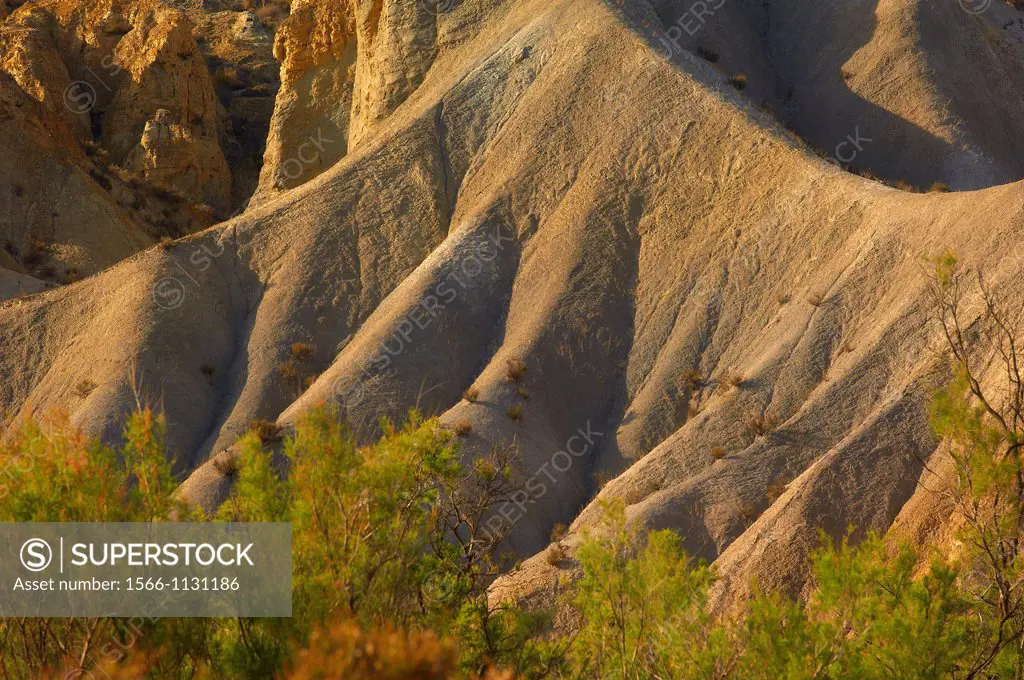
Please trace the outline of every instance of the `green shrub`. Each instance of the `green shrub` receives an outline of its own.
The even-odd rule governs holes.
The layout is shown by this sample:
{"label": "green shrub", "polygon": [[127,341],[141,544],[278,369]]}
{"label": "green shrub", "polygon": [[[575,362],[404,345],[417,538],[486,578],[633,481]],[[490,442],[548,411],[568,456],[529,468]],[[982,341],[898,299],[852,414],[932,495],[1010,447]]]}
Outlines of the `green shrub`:
{"label": "green shrub", "polygon": [[[380,442],[361,447],[333,412],[317,410],[304,417],[283,444],[288,478],[255,432],[241,440],[220,471],[235,478],[232,494],[212,519],[174,499],[177,485],[166,459],[163,419],[146,410],[129,418],[123,445],[115,449],[84,439],[63,420],[20,422],[0,444],[0,461],[6,476],[0,489],[0,521],[291,521],[293,529],[293,617],[288,619],[165,619],[151,623],[126,659],[96,651],[120,634],[119,619],[0,619],[0,667],[7,677],[68,677],[80,658],[100,658],[104,678],[475,677],[497,666],[524,678],[845,678],[1019,678],[1024,636],[1024,562],[1019,541],[1024,529],[1024,404],[1015,338],[1001,301],[981,282],[981,350],[1002,360],[1003,391],[988,391],[977,377],[973,348],[955,329],[969,326],[961,315],[969,279],[952,255],[937,259],[933,288],[938,318],[948,337],[954,381],[930,403],[932,427],[949,455],[954,472],[940,492],[952,503],[960,548],[955,558],[930,557],[870,533],[856,544],[853,532],[837,542],[825,537],[811,558],[811,589],[803,602],[757,590],[739,615],[711,615],[708,604],[716,572],[683,550],[683,539],[670,530],[646,531],[628,520],[622,501],[603,502],[601,524],[575,542],[570,561],[558,527],[544,559],[579,580],[559,580],[562,611],[571,622],[567,636],[551,630],[549,612],[524,613],[513,603],[488,599],[487,586],[503,567],[494,554],[508,535],[481,530],[513,491],[514,450],[500,448],[464,467],[452,432],[415,414],[401,430],[383,422]],[[769,503],[785,490],[785,478],[778,478],[766,489]],[[748,501],[738,511],[751,523],[760,511]],[[775,427],[766,417],[750,428],[763,433]]]}
{"label": "green shrub", "polygon": [[[171,518],[187,519],[194,515],[172,496],[177,485],[166,459],[163,445],[165,424],[162,418],[147,410],[133,415],[127,423],[121,448],[113,449],[85,439],[72,428],[64,416],[42,421],[24,421],[15,425],[6,438],[0,439],[0,466],[5,477],[0,485],[0,522],[144,522]],[[78,659],[95,653],[125,627],[115,618],[79,619],[30,618],[26,619],[0,619],[0,668],[10,677],[38,677],[47,669],[76,668]]]}
{"label": "green shrub", "polygon": [[[405,635],[388,629],[431,629],[441,640],[445,662],[458,641],[458,667],[468,674],[486,670],[492,662],[513,665],[535,657],[537,646],[529,640],[545,617],[523,615],[508,604],[489,605],[485,587],[498,571],[491,556],[505,534],[484,536],[463,527],[477,524],[512,492],[510,454],[497,452],[466,469],[459,465],[457,444],[436,420],[424,420],[414,414],[402,430],[384,423],[384,436],[374,446],[360,447],[333,412],[317,411],[304,418],[282,445],[290,473],[284,480],[256,432],[241,439],[229,460],[217,461],[219,471],[235,480],[231,496],[211,518],[175,499],[177,485],[165,456],[163,419],[146,410],[129,419],[122,448],[111,449],[77,435],[65,420],[49,423],[23,422],[0,446],[0,461],[9,475],[0,497],[0,521],[152,521],[156,520],[291,521],[293,529],[293,618],[284,619],[164,619],[149,623],[124,664],[120,650],[110,656],[98,650],[126,625],[119,619],[40,619],[0,621],[0,667],[11,677],[58,676],[77,669],[77,658],[91,658],[111,677],[219,677],[238,678],[275,677],[291,665],[295,677],[310,677],[312,659],[337,658],[336,636],[371,641],[389,639],[398,644]],[[405,655],[432,636],[414,634],[395,653]],[[465,543],[452,539],[458,529]]]}
{"label": "green shrub", "polygon": [[715,664],[714,656],[723,653],[724,630],[713,630],[706,609],[708,590],[713,580],[713,571],[706,565],[690,558],[682,549],[679,537],[668,529],[643,534],[626,523],[625,506],[620,503],[603,504],[604,520],[597,532],[585,536],[575,555],[580,564],[582,576],[569,600],[581,616],[582,624],[568,655],[568,665],[572,670],[572,677],[601,678],[712,677],[699,672]]}

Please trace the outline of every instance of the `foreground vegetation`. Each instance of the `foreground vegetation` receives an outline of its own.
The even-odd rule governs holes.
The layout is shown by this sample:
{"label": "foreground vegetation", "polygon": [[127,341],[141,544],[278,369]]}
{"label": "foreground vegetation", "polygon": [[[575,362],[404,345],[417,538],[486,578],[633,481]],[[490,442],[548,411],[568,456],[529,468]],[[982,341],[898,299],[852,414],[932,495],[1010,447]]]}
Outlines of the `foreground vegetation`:
{"label": "foreground vegetation", "polygon": [[[84,439],[62,422],[25,422],[0,448],[0,521],[160,521],[168,518],[212,521],[289,521],[293,523],[294,616],[289,619],[4,619],[0,625],[0,676],[151,678],[633,678],[1018,678],[1024,675],[1022,569],[1024,383],[1017,369],[1016,338],[998,299],[979,281],[974,299],[984,329],[969,350],[964,321],[969,291],[975,288],[951,256],[938,261],[935,283],[936,321],[948,343],[955,379],[932,400],[932,421],[952,471],[940,492],[953,508],[961,548],[953,558],[926,554],[873,535],[855,545],[825,540],[813,559],[814,590],[803,604],[770,593],[756,597],[736,618],[712,617],[706,606],[715,571],[686,555],[673,531],[642,531],[628,523],[622,505],[607,505],[602,529],[586,536],[575,552],[579,578],[567,588],[561,605],[574,623],[554,628],[549,613],[525,613],[510,603],[488,602],[485,588],[502,567],[495,553],[504,537],[484,530],[484,521],[514,490],[511,452],[499,451],[467,468],[460,464],[455,439],[436,422],[413,415],[403,430],[387,426],[379,443],[361,448],[329,410],[311,413],[282,445],[290,474],[280,480],[273,456],[254,434],[242,442],[237,460],[223,470],[236,478],[233,497],[210,518],[177,502],[163,447],[163,419],[145,410],[130,418],[122,447],[116,451]],[[996,394],[984,389],[977,356],[997,356],[1001,376]]]}

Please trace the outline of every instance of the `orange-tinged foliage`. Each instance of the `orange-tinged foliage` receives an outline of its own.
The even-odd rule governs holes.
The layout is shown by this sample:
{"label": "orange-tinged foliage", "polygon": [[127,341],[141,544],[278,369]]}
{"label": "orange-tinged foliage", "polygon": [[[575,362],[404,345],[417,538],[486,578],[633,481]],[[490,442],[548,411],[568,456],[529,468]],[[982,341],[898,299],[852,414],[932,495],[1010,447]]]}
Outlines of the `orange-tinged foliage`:
{"label": "orange-tinged foliage", "polygon": [[143,521],[166,517],[175,507],[171,495],[177,484],[170,472],[163,448],[165,425],[163,418],[147,409],[131,416],[124,433],[124,445],[118,452],[86,437],[70,424],[66,415],[58,412],[38,421],[27,419],[15,425],[0,443],[0,521],[74,522],[79,521]]}
{"label": "orange-tinged foliage", "polygon": [[449,528],[479,514],[508,493],[507,464],[482,464],[462,470],[453,438],[436,420],[424,421],[415,415],[404,429],[385,424],[383,438],[372,446],[360,447],[334,413],[318,409],[301,421],[282,447],[291,462],[287,479],[280,478],[258,436],[250,433],[222,466],[234,476],[233,493],[214,518],[175,501],[177,482],[171,474],[164,445],[165,421],[159,414],[146,410],[130,416],[117,449],[84,437],[64,416],[18,422],[0,445],[0,521],[165,521],[174,520],[289,521],[293,526],[293,617],[277,619],[162,619],[135,626],[117,618],[0,620],[0,677],[76,677],[166,680],[221,678],[476,678],[493,664],[518,664],[512,652],[527,647],[527,630],[518,618],[487,609],[485,587],[492,575],[488,546],[474,539],[469,555],[447,539]]}
{"label": "orange-tinged foliage", "polygon": [[365,631],[354,623],[347,622],[314,631],[307,647],[296,652],[293,668],[284,676],[292,680],[319,680],[329,677],[342,677],[351,680],[441,680],[457,676],[457,655],[450,642],[442,642],[431,632],[409,632],[388,628]]}

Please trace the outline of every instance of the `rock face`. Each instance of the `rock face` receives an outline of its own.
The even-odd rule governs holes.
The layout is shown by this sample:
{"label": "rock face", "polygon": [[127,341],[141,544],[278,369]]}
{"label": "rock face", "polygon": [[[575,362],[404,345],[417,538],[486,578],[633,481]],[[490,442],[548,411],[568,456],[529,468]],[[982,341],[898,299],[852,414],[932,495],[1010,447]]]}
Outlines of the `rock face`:
{"label": "rock face", "polygon": [[[148,12],[139,12],[134,27],[118,43],[113,55],[114,67],[124,71],[116,75],[121,82],[102,118],[102,140],[116,163],[141,172],[158,174],[164,182],[183,191],[196,202],[205,203],[222,212],[229,209],[231,185],[230,172],[219,145],[218,134],[222,122],[212,81],[203,56],[192,34],[193,27],[185,12],[157,7]],[[169,166],[155,170],[157,156],[169,162]],[[136,160],[141,153],[146,160]]]}
{"label": "rock face", "polygon": [[[936,451],[923,405],[943,378],[922,259],[952,248],[968,266],[986,266],[991,284],[1010,300],[1024,299],[1024,184],[1016,181],[975,191],[919,193],[889,186],[824,161],[815,148],[858,152],[848,167],[965,187],[1019,179],[1014,134],[989,124],[998,111],[1010,131],[1024,126],[1016,100],[979,73],[1000,73],[1024,54],[1020,36],[995,7],[983,16],[937,8],[944,39],[919,0],[733,2],[695,20],[689,0],[471,0],[421,3],[299,1],[277,40],[283,75],[257,205],[226,223],[140,254],[82,282],[0,305],[0,412],[61,407],[88,432],[113,439],[141,381],[166,408],[176,469],[193,472],[183,491],[198,502],[216,503],[229,484],[207,459],[228,450],[256,417],[288,426],[318,404],[332,403],[369,439],[380,416],[401,419],[412,404],[450,424],[468,420],[467,458],[514,441],[521,455],[519,476],[545,489],[507,512],[514,522],[510,546],[528,559],[494,585],[493,594],[549,603],[560,577],[573,575],[573,550],[606,499],[620,499],[634,523],[680,531],[689,550],[715,563],[722,578],[716,605],[727,607],[748,594],[751,580],[798,595],[807,585],[806,559],[819,531],[897,529],[920,540],[949,519],[917,489],[923,465]],[[18,124],[74,139],[76,123],[48,108],[45,88],[31,97],[19,88]],[[139,132],[173,149],[189,123],[168,110],[166,140],[156,110],[138,116]],[[294,341],[317,348],[299,368],[312,385],[302,393],[280,370]],[[555,567],[538,555],[558,522],[572,523],[564,542],[568,558]],[[823,65],[799,56],[810,27]],[[303,165],[282,189],[274,185],[292,157]],[[98,386],[86,399],[72,389],[86,377]],[[822,18],[823,7],[855,23]]]}
{"label": "rock face", "polygon": [[5,22],[0,37],[0,68],[13,77],[23,90],[44,105],[50,112],[64,120],[77,138],[84,139],[89,136],[91,125],[89,112],[96,98],[89,88],[84,88],[79,85],[72,87],[72,79],[57,47],[57,34],[62,30],[57,17],[45,9],[29,5]]}
{"label": "rock face", "polygon": [[214,87],[221,104],[226,111],[225,124],[220,136],[221,146],[231,171],[231,204],[234,210],[245,206],[257,187],[276,94],[278,90],[280,66],[273,56],[273,35],[260,22],[254,13],[247,11],[201,11],[188,13],[196,25],[195,32],[214,79]]}
{"label": "rock face", "polygon": [[230,184],[226,181],[227,165],[215,138],[197,136],[193,126],[177,123],[169,110],[159,109],[153,119],[146,122],[143,134],[137,145],[125,158],[124,167],[131,172],[141,176],[152,182],[176,188],[192,198],[199,197],[206,203],[221,211],[227,210],[230,199]]}
{"label": "rock face", "polygon": [[[768,109],[826,156],[894,182],[904,182],[925,189],[937,181],[956,189],[975,189],[1019,179],[1024,173],[1024,139],[1004,122],[1020,116],[1018,103],[1009,94],[1024,86],[1020,47],[1024,42],[1020,13],[1003,2],[975,3],[986,8],[982,14],[969,14],[959,2],[930,4],[919,0],[854,0],[845,3],[763,2],[712,2],[708,13],[674,2],[651,2],[667,32],[656,43],[658,49],[671,53],[685,50],[711,59],[724,74],[747,76],[746,96]],[[969,39],[952,55],[948,46],[965,35],[969,31]],[[862,139],[855,147],[847,138]]]}
{"label": "rock face", "polygon": [[361,143],[377,125],[388,118],[421,84],[443,39],[437,4],[430,2],[405,2],[398,0],[341,1],[299,0],[293,4],[291,14],[277,35],[274,52],[282,64],[281,90],[277,100],[256,201],[262,201],[279,191],[299,186],[322,173]]}
{"label": "rock face", "polygon": [[[350,145],[355,146],[379,123],[384,120],[418,88],[433,63],[433,57],[439,48],[439,13],[446,6],[445,2],[425,2],[409,3],[398,0],[376,0],[357,3],[355,9],[358,56],[354,82],[350,136]],[[453,8],[455,3],[447,2]]]}
{"label": "rock face", "polygon": [[[13,188],[0,199],[13,205],[0,219],[0,234],[29,270],[54,284],[106,267],[162,237],[175,237],[206,226],[246,204],[256,184],[277,81],[271,36],[251,12],[206,7],[202,2],[163,2],[159,0],[28,1],[0,22],[0,73],[43,109],[39,114],[12,116],[28,127],[0,130],[19,142],[45,132],[49,140],[21,157],[10,159]],[[63,225],[62,204],[86,206],[75,218],[78,226]],[[22,95],[5,86],[6,103],[15,109],[25,105]],[[26,158],[43,163],[41,170],[25,167]]]}
{"label": "rock face", "polygon": [[155,235],[108,191],[96,179],[113,186],[92,164],[79,147],[76,138],[63,118],[29,95],[6,73],[0,72],[0,178],[0,246],[18,261],[23,269],[51,282],[61,282],[98,271],[155,242]]}
{"label": "rock face", "polygon": [[352,8],[353,0],[326,2],[322,0],[298,0],[292,4],[291,14],[276,35],[274,52],[281,65],[281,87],[275,103],[258,190],[253,202],[262,201],[280,191],[298,186],[328,169],[347,153],[356,60],[355,20]]}

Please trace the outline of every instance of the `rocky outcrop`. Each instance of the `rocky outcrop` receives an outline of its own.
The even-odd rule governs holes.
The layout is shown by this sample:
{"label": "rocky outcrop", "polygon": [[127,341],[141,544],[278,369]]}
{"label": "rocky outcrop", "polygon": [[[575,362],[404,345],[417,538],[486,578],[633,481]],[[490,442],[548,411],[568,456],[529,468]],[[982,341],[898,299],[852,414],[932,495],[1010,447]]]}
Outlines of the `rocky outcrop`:
{"label": "rocky outcrop", "polygon": [[51,113],[63,119],[79,140],[91,139],[91,121],[90,112],[96,104],[97,93],[91,85],[79,82],[73,83],[65,62],[57,48],[56,35],[64,29],[55,15],[46,8],[29,5],[5,22],[0,33],[0,69],[13,77],[23,90],[45,106]]}
{"label": "rocky outcrop", "polygon": [[100,270],[155,242],[156,238],[141,221],[132,217],[127,206],[121,205],[101,182],[113,189],[115,185],[96,169],[78,146],[75,136],[64,120],[28,94],[6,73],[0,72],[0,179],[0,243],[24,268],[49,281],[64,281]]}
{"label": "rocky outcrop", "polygon": [[[190,198],[225,213],[230,205],[230,172],[219,143],[221,115],[205,60],[192,34],[193,25],[183,11],[156,7],[147,12],[139,12],[133,27],[116,45],[113,63],[126,74],[102,118],[102,138],[115,163],[141,171],[146,176],[160,176],[162,180],[185,191]],[[156,168],[159,158],[168,161],[168,167]],[[139,152],[146,156],[146,160],[139,159]]]}
{"label": "rocky outcrop", "polygon": [[224,181],[227,170],[226,163],[215,138],[197,135],[193,126],[176,122],[169,111],[160,108],[152,120],[146,122],[142,137],[137,146],[127,156],[124,166],[129,172],[144,177],[147,181],[175,188],[190,197],[201,197],[206,204],[223,211],[229,203],[229,185]]}
{"label": "rocky outcrop", "polygon": [[375,125],[386,118],[416,90],[433,64],[438,47],[438,35],[440,16],[446,6],[454,7],[456,3],[431,1],[410,3],[400,0],[372,0],[356,3],[357,52],[349,143],[353,146],[357,145]]}
{"label": "rocky outcrop", "polygon": [[[272,53],[272,37],[254,15],[229,2],[217,3],[168,0],[33,0],[4,4],[6,18],[0,19],[0,72],[6,79],[0,89],[12,123],[0,131],[0,137],[13,139],[8,149],[20,149],[31,140],[35,146],[20,157],[0,159],[1,179],[11,178],[12,188],[0,187],[0,235],[28,270],[50,283],[61,283],[109,265],[163,237],[175,237],[204,226],[244,205],[256,187],[277,81],[277,66]],[[77,228],[64,224],[64,205],[78,204]]]}
{"label": "rocky outcrop", "polygon": [[388,117],[419,88],[438,54],[441,17],[446,3],[387,0],[300,0],[292,4],[292,13],[276,35],[275,53],[282,64],[281,90],[277,99],[256,201],[263,201],[277,192],[299,186],[322,173],[364,140],[376,126]]}
{"label": "rocky outcrop", "polygon": [[281,85],[270,126],[259,186],[253,202],[259,202],[279,191],[299,186],[330,167],[347,153],[356,60],[356,34],[352,0],[298,0],[292,4],[291,14],[276,35],[274,52],[281,65]]}
{"label": "rocky outcrop", "polygon": [[214,80],[214,88],[226,114],[221,136],[221,146],[231,171],[231,204],[233,209],[242,208],[256,191],[279,82],[280,67],[273,54],[273,36],[253,12],[247,11],[189,12],[196,26],[194,33],[207,59],[207,63]]}

